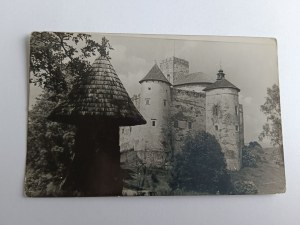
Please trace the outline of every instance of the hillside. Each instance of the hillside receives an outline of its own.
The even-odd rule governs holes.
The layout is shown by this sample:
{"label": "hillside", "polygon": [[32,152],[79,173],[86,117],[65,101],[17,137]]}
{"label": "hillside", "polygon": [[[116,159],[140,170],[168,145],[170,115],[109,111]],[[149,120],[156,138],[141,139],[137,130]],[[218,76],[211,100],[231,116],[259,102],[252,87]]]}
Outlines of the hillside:
{"label": "hillside", "polygon": [[257,167],[243,167],[240,171],[232,173],[232,179],[233,183],[237,181],[253,181],[257,188],[259,194],[266,194],[281,193],[285,192],[285,178],[284,167],[282,159],[279,164],[278,155],[278,150],[273,148],[265,148],[261,151],[257,152],[261,160],[257,160]]}

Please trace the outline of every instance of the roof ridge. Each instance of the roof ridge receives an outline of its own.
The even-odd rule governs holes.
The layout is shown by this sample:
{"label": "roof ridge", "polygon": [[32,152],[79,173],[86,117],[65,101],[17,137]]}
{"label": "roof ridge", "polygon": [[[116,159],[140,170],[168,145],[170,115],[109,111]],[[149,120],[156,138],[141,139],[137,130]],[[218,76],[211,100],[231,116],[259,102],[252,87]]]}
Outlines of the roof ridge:
{"label": "roof ridge", "polygon": [[211,89],[225,88],[229,88],[236,89],[239,93],[240,89],[233,84],[225,78],[223,78],[218,80],[217,80],[213,83],[204,89],[204,91],[213,90]]}

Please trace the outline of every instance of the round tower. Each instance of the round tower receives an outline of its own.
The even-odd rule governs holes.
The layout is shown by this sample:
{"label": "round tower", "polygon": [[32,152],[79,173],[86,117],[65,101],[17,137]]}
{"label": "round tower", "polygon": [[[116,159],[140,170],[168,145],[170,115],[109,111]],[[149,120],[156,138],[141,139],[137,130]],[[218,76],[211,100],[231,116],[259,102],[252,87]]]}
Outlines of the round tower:
{"label": "round tower", "polygon": [[141,86],[140,103],[140,113],[143,115],[147,122],[140,130],[142,138],[141,140],[143,144],[141,149],[137,149],[138,151],[139,157],[143,159],[146,164],[154,164],[158,166],[164,164],[169,151],[170,151],[169,125],[168,122],[170,111],[170,84],[156,63],[145,77],[140,81]]}
{"label": "round tower", "polygon": [[205,88],[204,90],[206,93],[206,130],[210,133],[216,137],[220,144],[226,160],[227,165],[227,169],[233,171],[241,169],[241,151],[240,134],[242,130],[240,122],[241,115],[240,114],[240,106],[238,98],[238,93],[241,90],[224,78],[225,76],[224,71],[220,69],[217,75],[217,81]]}

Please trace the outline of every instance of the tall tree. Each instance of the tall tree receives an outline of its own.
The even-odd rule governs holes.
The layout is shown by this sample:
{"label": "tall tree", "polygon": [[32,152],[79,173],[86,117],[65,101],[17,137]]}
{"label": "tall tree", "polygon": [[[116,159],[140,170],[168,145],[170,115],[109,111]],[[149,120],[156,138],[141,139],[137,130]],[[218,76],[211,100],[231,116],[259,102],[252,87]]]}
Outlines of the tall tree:
{"label": "tall tree", "polygon": [[91,39],[91,35],[79,33],[47,32],[33,32],[30,41],[30,82],[41,87],[41,88],[55,96],[60,94],[64,94],[68,92],[76,81],[90,72],[91,65],[90,62],[90,58],[98,52],[108,57],[109,53],[109,49],[112,49],[108,41],[104,36],[102,39],[102,43],[100,44]]}
{"label": "tall tree", "polygon": [[269,138],[272,145],[278,147],[282,147],[282,129],[281,120],[280,105],[279,86],[274,84],[271,88],[267,88],[267,95],[265,99],[265,103],[260,107],[261,111],[265,114],[267,118],[267,122],[263,125],[263,130],[259,136],[259,140],[261,141],[266,138]]}
{"label": "tall tree", "polygon": [[201,132],[194,137],[187,137],[181,154],[177,154],[175,157],[173,166],[171,172],[171,176],[170,187],[174,190],[178,190],[183,192],[212,193],[214,194],[218,192],[223,193],[229,193],[231,190],[231,184],[230,177],[226,170],[226,165],[224,155],[218,142],[215,137],[210,134],[205,132]]}
{"label": "tall tree", "polygon": [[112,49],[107,39],[104,36],[100,44],[91,39],[91,35],[76,33],[44,32],[33,32],[30,41],[30,83],[38,86],[42,89],[42,93],[37,99],[36,103],[30,111],[28,117],[28,132],[26,174],[26,194],[32,196],[43,195],[56,195],[60,185],[66,174],[67,168],[71,161],[73,156],[72,147],[74,142],[75,130],[73,126],[49,121],[47,117],[59,101],[65,98],[71,89],[73,85],[90,72],[91,66],[90,62],[92,57],[99,53],[109,57],[109,50]]}

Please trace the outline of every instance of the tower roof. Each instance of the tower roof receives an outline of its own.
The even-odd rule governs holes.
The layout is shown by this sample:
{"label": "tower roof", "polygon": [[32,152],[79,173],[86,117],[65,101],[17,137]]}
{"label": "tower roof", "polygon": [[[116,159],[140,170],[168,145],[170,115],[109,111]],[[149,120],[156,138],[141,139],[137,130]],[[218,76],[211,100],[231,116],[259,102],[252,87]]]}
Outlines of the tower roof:
{"label": "tower roof", "polygon": [[169,84],[170,84],[170,83],[164,75],[162,71],[160,69],[157,64],[155,64],[148,73],[143,79],[138,82],[141,83],[144,81],[160,81],[165,82]]}
{"label": "tower roof", "polygon": [[225,88],[229,88],[236,89],[239,93],[240,89],[238,88],[233,84],[227,80],[225,78],[225,74],[221,68],[218,72],[217,76],[217,80],[212,84],[205,88],[204,91],[213,90],[211,89]]}
{"label": "tower roof", "polygon": [[191,84],[208,83],[213,83],[214,81],[211,76],[208,75],[204,73],[200,72],[196,72],[196,73],[189,74],[185,76],[184,76],[180,79],[175,81],[174,84],[174,86],[180,85]]}
{"label": "tower roof", "polygon": [[111,120],[111,122],[119,125],[120,126],[128,126],[144,124],[147,122],[146,121],[136,108],[130,98],[109,60],[105,56],[101,56],[93,62],[91,73],[87,76],[83,77],[73,88],[65,101],[61,102],[50,114],[49,119],[54,121],[75,124],[81,121],[85,121],[89,120],[96,121],[107,121]]}

